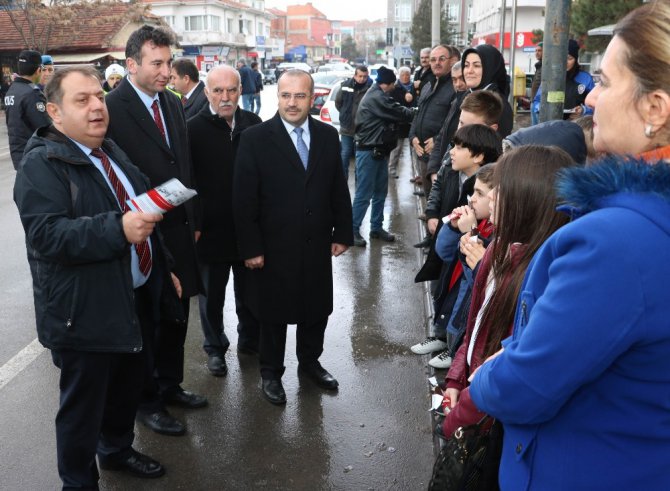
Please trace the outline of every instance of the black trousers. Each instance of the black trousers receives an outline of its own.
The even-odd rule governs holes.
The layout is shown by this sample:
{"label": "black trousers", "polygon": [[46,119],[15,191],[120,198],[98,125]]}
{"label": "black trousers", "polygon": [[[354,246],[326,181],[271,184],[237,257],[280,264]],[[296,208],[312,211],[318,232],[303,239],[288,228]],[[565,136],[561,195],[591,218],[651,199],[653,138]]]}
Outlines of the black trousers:
{"label": "black trousers", "polygon": [[235,305],[238,319],[238,346],[255,351],[259,351],[260,325],[251,313],[244,302],[244,279],[247,271],[242,261],[233,261],[229,262],[202,262],[200,266],[201,274],[207,293],[199,296],[199,306],[201,322],[204,337],[203,348],[208,355],[224,355],[231,343],[225,333],[223,321],[223,310],[225,302],[226,290],[231,269],[233,274]]}
{"label": "black trousers", "polygon": [[181,300],[186,322],[182,323],[165,321],[159,321],[147,322],[143,324],[143,349],[145,353],[144,384],[142,389],[139,409],[144,412],[154,412],[164,409],[161,396],[172,391],[178,390],[183,380],[184,350],[188,321],[190,298],[182,298]]}
{"label": "black trousers", "polygon": [[[60,368],[60,405],[56,418],[57,459],[59,474],[63,483],[63,489],[98,489],[99,475],[95,460],[96,453],[102,457],[123,459],[130,451],[134,438],[134,423],[144,379],[144,353],[107,353],[66,350],[52,350],[52,358],[56,366]],[[145,287],[135,290],[136,298],[136,312],[141,325],[151,324],[152,315]]]}
{"label": "black trousers", "polygon": [[[280,379],[284,372],[284,360],[287,328],[287,324],[260,322],[260,349],[259,354],[261,375],[263,379]],[[309,323],[298,323],[296,333],[296,354],[300,365],[316,364],[323,351],[324,335],[328,320],[327,316],[325,319]]]}

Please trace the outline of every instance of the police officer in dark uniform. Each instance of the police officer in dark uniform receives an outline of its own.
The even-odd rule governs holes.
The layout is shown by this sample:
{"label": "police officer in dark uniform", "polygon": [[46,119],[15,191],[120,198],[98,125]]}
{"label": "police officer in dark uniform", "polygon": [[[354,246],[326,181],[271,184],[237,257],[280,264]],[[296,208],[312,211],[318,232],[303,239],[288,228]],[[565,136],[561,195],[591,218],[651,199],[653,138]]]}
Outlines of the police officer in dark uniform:
{"label": "police officer in dark uniform", "polygon": [[51,124],[46,111],[46,100],[44,94],[36,85],[40,79],[42,67],[42,58],[39,52],[31,50],[24,50],[19,54],[18,63],[18,75],[7,92],[4,99],[8,136],[11,156],[14,168],[17,169],[22,158],[26,144],[37,128]]}

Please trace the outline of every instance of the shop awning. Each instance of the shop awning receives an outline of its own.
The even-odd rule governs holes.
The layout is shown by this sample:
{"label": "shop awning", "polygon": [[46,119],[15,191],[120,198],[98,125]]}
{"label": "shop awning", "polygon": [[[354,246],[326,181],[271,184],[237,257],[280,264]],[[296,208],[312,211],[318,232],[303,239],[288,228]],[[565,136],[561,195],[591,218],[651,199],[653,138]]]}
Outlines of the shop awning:
{"label": "shop awning", "polygon": [[125,60],[125,52],[121,51],[111,51],[110,52],[84,53],[56,54],[51,55],[55,64],[74,63],[89,63],[104,57],[109,56],[118,60]]}

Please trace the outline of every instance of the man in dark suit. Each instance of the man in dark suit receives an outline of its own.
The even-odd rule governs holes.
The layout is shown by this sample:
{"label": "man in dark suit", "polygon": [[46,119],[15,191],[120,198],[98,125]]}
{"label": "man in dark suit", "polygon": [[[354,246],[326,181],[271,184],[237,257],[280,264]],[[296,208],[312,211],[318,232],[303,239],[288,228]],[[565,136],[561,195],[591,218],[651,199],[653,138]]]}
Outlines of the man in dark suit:
{"label": "man in dark suit", "polygon": [[241,95],[240,73],[231,66],[222,65],[211,70],[208,74],[205,92],[209,102],[203,110],[187,122],[195,175],[199,185],[199,196],[203,207],[202,232],[197,248],[206,294],[199,295],[200,317],[205,340],[203,347],[208,356],[207,368],[214,376],[224,376],[227,372],[225,355],[230,343],[224,331],[223,317],[226,289],[231,269],[234,276],[234,289],[236,309],[238,320],[238,354],[258,354],[259,336],[259,324],[246,306],[243,293],[244,289],[245,267],[239,255],[232,211],[233,167],[241,133],[246,129],[261,122],[260,117],[239,107],[238,102]]}
{"label": "man in dark suit", "polygon": [[[170,74],[172,36],[165,31],[144,25],[130,35],[126,47],[128,76],[105,98],[111,118],[108,133],[150,180],[152,186],[159,185],[172,178],[178,178],[186,187],[194,187],[186,124],[182,107],[177,97],[165,90]],[[203,397],[183,390],[180,385],[183,380],[184,346],[188,322],[169,322],[163,321],[155,332],[144,332],[144,345],[148,353],[147,374],[137,419],[156,432],[171,435],[182,435],[185,431],[184,425],[169,414],[165,408],[165,403],[191,408],[206,406],[207,400]],[[166,244],[175,261],[175,273],[181,281],[183,289],[182,306],[187,321],[189,308],[189,298],[200,293],[202,287],[197,265],[195,243],[197,230],[195,205],[192,200],[166,214],[162,229]]]}
{"label": "man in dark suit", "polygon": [[249,307],[260,322],[260,365],[263,395],[273,404],[285,404],[286,398],[281,380],[284,370],[284,358],[287,324],[297,324],[297,346],[298,370],[321,387],[330,390],[336,390],[339,382],[319,363],[328,318],[333,308],[332,265],[331,256],[340,256],[353,242],[351,202],[341,165],[337,130],[308,116],[314,97],[313,80],[309,74],[300,70],[289,70],[280,77],[278,84],[278,113],[270,120],[248,129],[241,136],[235,167],[233,209],[240,253],[247,267],[246,292]]}
{"label": "man in dark suit", "polygon": [[185,116],[187,120],[200,112],[203,108],[207,106],[207,98],[204,91],[205,85],[199,78],[199,72],[194,62],[187,58],[182,58],[174,60],[171,67],[170,82],[174,87],[174,89],[182,95],[181,101],[184,109]]}
{"label": "man in dark suit", "polygon": [[56,419],[56,434],[58,469],[64,489],[98,489],[99,472],[95,460],[97,454],[100,468],[126,471],[142,478],[158,478],[165,472],[161,464],[133,449],[134,425],[143,379],[143,345],[141,327],[155,325],[159,316],[159,297],[177,303],[177,281],[172,285],[160,238],[154,231],[155,223],[161,220],[161,215],[133,212],[126,205],[126,199],[148,191],[146,179],[112,140],[104,139],[109,119],[99,75],[93,67],[75,65],[56,72],[46,89],[48,113],[54,124],[39,129],[30,139],[16,177],[14,196],[26,234],[26,246],[32,275],[38,337],[41,343],[50,350],[54,363],[60,370],[60,405]]}

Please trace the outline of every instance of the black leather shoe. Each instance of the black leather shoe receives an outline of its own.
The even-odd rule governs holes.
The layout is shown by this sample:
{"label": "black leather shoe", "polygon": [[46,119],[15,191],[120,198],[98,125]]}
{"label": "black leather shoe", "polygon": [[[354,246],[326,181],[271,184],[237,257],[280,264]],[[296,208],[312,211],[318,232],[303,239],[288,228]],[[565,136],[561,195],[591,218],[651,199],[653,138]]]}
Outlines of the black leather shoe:
{"label": "black leather shoe", "polygon": [[430,247],[431,243],[431,238],[430,236],[426,236],[422,241],[414,245],[413,247],[418,248]]}
{"label": "black leather shoe", "polygon": [[166,404],[178,406],[191,409],[202,408],[208,404],[208,400],[204,397],[179,388],[177,390],[169,392],[163,395],[163,399]]}
{"label": "black leather shoe", "polygon": [[311,379],[318,386],[327,390],[336,390],[339,385],[338,381],[326,370],[319,364],[304,365],[299,365],[298,370],[299,374],[304,375]]}
{"label": "black leather shoe", "polygon": [[218,377],[221,377],[226,375],[228,371],[226,363],[224,356],[215,354],[213,355],[209,355],[207,362],[207,367],[211,374]]}
{"label": "black leather shoe", "polygon": [[277,405],[281,405],[286,403],[286,397],[284,389],[281,380],[275,379],[262,379],[262,388],[263,394],[266,399],[273,404]]}
{"label": "black leather shoe", "polygon": [[138,412],[136,419],[150,429],[157,433],[172,436],[179,436],[184,434],[186,430],[184,425],[164,410],[151,413]]}
{"label": "black leather shoe", "polygon": [[165,475],[165,469],[160,463],[149,457],[131,448],[131,454],[125,459],[118,460],[113,458],[104,459],[99,457],[99,465],[101,469],[116,471],[124,471],[141,478],[157,478]]}
{"label": "black leather shoe", "polygon": [[395,236],[392,234],[386,231],[387,230],[380,229],[380,230],[372,231],[371,230],[369,235],[370,239],[379,239],[386,242],[391,242],[395,241]]}

